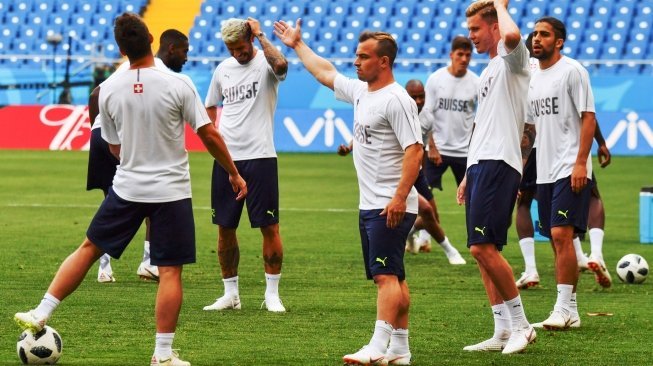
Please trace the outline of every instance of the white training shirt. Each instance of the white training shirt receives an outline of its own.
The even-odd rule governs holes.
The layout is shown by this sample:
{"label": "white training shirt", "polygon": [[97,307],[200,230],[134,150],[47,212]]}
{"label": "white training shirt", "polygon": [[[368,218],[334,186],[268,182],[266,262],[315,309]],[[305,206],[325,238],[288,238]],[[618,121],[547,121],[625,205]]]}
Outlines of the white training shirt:
{"label": "white training shirt", "polygon": [[425,88],[425,105],[419,115],[423,130],[431,132],[438,151],[443,155],[455,157],[466,157],[470,140],[478,98],[479,76],[468,70],[464,76],[456,77],[448,71],[446,66],[436,71],[428,78]]}
{"label": "white training shirt", "polygon": [[[107,80],[112,76],[128,70],[130,66],[129,59],[120,65],[114,72]],[[163,70],[170,70],[163,62],[160,58],[154,56],[155,67],[161,68]],[[102,122],[99,113],[92,126],[91,131],[97,128],[101,128]],[[101,89],[104,82],[99,85]]]}
{"label": "white training shirt", "polygon": [[184,120],[195,130],[211,122],[202,104],[202,100],[189,77],[151,66],[150,68],[130,69],[106,80],[101,87],[99,103],[100,114],[103,120],[102,137],[110,144],[121,145],[120,163],[113,181],[113,189],[120,198],[134,202],[170,202],[191,197],[191,187],[187,152],[185,148]]}
{"label": "white training shirt", "polygon": [[475,128],[470,142],[467,167],[477,164],[481,160],[502,160],[522,174],[522,161],[520,145],[526,116],[528,85],[530,77],[529,68],[529,53],[523,42],[519,42],[518,46],[508,54],[502,41],[498,43],[498,55],[491,60],[480,76],[478,109],[475,118]]}
{"label": "white training shirt", "polygon": [[257,50],[255,57],[245,65],[240,65],[233,56],[219,64],[214,72],[205,101],[205,107],[216,107],[221,103],[223,107],[221,113],[218,125],[219,130],[222,135],[234,161],[276,157],[276,153],[273,139],[274,115],[277,103],[279,82],[285,80],[286,74],[280,76],[276,75],[266,59],[262,50]]}
{"label": "white training shirt", "polygon": [[[335,95],[337,99],[354,105],[354,123],[353,154],[359,185],[360,194],[359,209],[363,210],[384,209],[396,193],[402,172],[403,161],[406,148],[416,143],[421,143],[421,134],[416,103],[401,86],[396,82],[376,91],[369,92],[367,83],[337,74],[334,83]],[[412,187],[407,199],[407,212],[416,214],[418,207],[418,196],[416,188]]]}
{"label": "white training shirt", "polygon": [[[531,78],[528,95],[529,107],[528,122],[535,122],[538,142],[537,155],[537,184],[553,183],[558,180],[570,176],[573,170],[580,147],[580,141],[582,125],[581,116],[582,112],[595,112],[594,99],[587,71],[575,60],[564,56],[550,67],[544,70],[537,69]],[[592,176],[592,156],[588,156],[586,168],[588,177]]]}

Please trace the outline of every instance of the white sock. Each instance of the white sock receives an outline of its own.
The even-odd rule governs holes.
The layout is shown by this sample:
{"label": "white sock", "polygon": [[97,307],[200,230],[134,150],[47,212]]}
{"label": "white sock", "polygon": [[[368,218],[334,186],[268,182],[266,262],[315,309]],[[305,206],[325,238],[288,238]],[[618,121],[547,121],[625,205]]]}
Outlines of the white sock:
{"label": "white sock", "polygon": [[573,240],[573,243],[576,254],[577,260],[580,261],[585,255],[582,248],[580,239],[577,237],[576,236]]}
{"label": "white sock", "polygon": [[409,345],[409,334],[408,329],[394,329],[392,332],[388,348],[392,353],[400,355],[406,354],[410,352]]}
{"label": "white sock", "polygon": [[597,228],[593,228],[589,230],[589,236],[591,248],[591,257],[598,259],[603,259],[602,248],[603,243],[604,233],[603,229]]}
{"label": "white sock", "polygon": [[109,272],[109,274],[112,274],[112,270],[111,268],[110,261],[111,257],[108,254],[104,253],[100,258],[100,270],[102,271]]}
{"label": "white sock", "polygon": [[55,310],[61,301],[48,293],[46,293],[40,303],[34,311],[38,316],[43,316],[49,318],[54,310]]}
{"label": "white sock", "polygon": [[530,237],[525,238],[521,239],[520,238],[519,243],[524,260],[525,264],[525,273],[537,273],[537,270],[535,256],[535,245],[534,238]]}
{"label": "white sock", "polygon": [[278,288],[281,275],[282,274],[271,274],[265,273],[266,283],[266,288],[265,295],[266,297],[271,296],[279,296]]}
{"label": "white sock", "polygon": [[144,243],[144,249],[142,262],[146,262],[147,265],[150,265],[150,242],[147,240],[145,240]]}
{"label": "white sock", "polygon": [[431,235],[425,230],[423,229],[419,231],[419,240],[424,243],[430,243],[432,238]]}
{"label": "white sock", "polygon": [[239,296],[238,276],[237,276],[229,278],[223,279],[224,287],[224,294],[226,295]]}
{"label": "white sock", "polygon": [[571,295],[570,302],[570,312],[573,314],[578,314],[577,302],[576,298],[576,294],[574,291]]}
{"label": "white sock", "polygon": [[511,319],[511,329],[522,329],[528,327],[529,325],[528,321],[527,321],[520,295],[519,294],[516,298],[509,300],[504,301],[509,311]]}
{"label": "white sock", "polygon": [[568,312],[572,311],[571,310],[571,298],[573,289],[573,285],[563,284],[557,284],[557,292],[558,292],[556,304],[555,304],[554,308],[560,308]]}
{"label": "white sock", "polygon": [[492,310],[494,318],[494,333],[493,338],[498,339],[506,339],[510,337],[511,331],[511,318],[509,310],[505,303],[500,303],[502,304],[493,305]]}
{"label": "white sock", "polygon": [[376,320],[375,327],[373,335],[369,343],[369,346],[373,347],[381,353],[386,353],[391,336],[393,331],[393,327],[388,323],[382,320]]}
{"label": "white sock", "polygon": [[458,251],[452,246],[448,238],[448,237],[445,236],[443,241],[438,243],[442,248],[445,252],[445,253],[448,257],[450,254],[453,254]]}
{"label": "white sock", "polygon": [[155,348],[154,353],[158,360],[170,358],[172,354],[172,345],[175,333],[158,333],[157,331],[155,339]]}

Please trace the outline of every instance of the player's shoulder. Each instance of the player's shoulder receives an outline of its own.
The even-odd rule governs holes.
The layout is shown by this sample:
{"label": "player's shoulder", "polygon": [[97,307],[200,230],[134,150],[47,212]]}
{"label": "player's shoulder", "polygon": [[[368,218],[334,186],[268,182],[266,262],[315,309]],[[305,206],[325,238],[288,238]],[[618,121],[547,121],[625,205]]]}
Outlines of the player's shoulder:
{"label": "player's shoulder", "polygon": [[563,56],[560,61],[562,62],[565,69],[565,72],[569,74],[570,76],[574,76],[584,78],[589,78],[589,74],[586,68],[578,61],[572,58],[565,56]]}
{"label": "player's shoulder", "polygon": [[156,67],[150,69],[157,74],[157,76],[163,79],[172,86],[183,89],[188,88],[192,91],[194,88],[194,84],[191,78],[184,74],[174,72],[166,68],[165,69]]}

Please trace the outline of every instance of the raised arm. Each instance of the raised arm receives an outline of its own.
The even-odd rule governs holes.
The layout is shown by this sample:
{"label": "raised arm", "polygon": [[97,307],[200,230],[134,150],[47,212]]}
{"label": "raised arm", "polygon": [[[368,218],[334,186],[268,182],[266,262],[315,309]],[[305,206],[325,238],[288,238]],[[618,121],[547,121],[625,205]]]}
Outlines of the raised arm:
{"label": "raised arm", "polygon": [[498,22],[501,39],[502,39],[508,52],[514,50],[522,40],[519,28],[510,15],[507,9],[509,0],[494,0],[494,5],[497,12]]}
{"label": "raised arm", "polygon": [[288,23],[284,21],[279,21],[274,23],[274,32],[285,45],[295,50],[297,55],[305,67],[316,79],[320,83],[333,90],[334,88],[334,81],[337,75],[337,71],[333,64],[318,55],[307,45],[303,41],[301,37],[301,19],[298,19],[294,28]]}
{"label": "raised arm", "polygon": [[272,68],[274,72],[278,77],[286,74],[288,69],[288,62],[282,53],[275,47],[261,30],[259,21],[250,17],[247,20],[253,35],[258,39],[268,63]]}

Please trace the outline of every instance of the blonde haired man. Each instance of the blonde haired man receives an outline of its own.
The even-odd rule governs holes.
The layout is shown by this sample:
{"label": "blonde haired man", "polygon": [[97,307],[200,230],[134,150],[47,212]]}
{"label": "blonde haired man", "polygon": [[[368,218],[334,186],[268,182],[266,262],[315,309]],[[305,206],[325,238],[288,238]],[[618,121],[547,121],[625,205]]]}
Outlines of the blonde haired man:
{"label": "blonde haired man", "polygon": [[521,38],[519,29],[507,11],[508,0],[485,1],[474,2],[466,11],[469,36],[479,53],[488,53],[491,60],[480,76],[479,103],[475,119],[475,125],[469,148],[466,174],[458,189],[458,203],[466,205],[468,244],[471,253],[478,263],[482,279],[494,314],[495,326],[493,337],[480,343],[464,347],[468,351],[501,351],[506,354],[523,351],[527,345],[535,340],[536,333],[527,320],[510,265],[500,253],[507,240],[507,234],[522,172],[522,157],[520,146],[526,115],[529,74],[529,53]]}
{"label": "blonde haired man", "polygon": [[[240,172],[249,184],[250,190],[246,202],[238,201],[228,182],[228,174],[219,164],[214,163],[212,178],[212,201],[213,223],[218,225],[218,255],[224,286],[224,295],[203,310],[241,309],[238,284],[239,246],[236,232],[245,202],[251,226],[260,228],[263,238],[263,252],[266,286],[263,304],[270,312],[285,312],[278,290],[283,257],[283,250],[279,229],[279,203],[277,159],[273,138],[273,126],[279,83],[285,79],[288,67],[286,59],[272,44],[261,30],[259,22],[253,18],[243,19],[232,18],[224,22],[221,29],[224,42],[232,57],[219,64],[214,73],[205,102],[205,106],[210,117],[215,123],[218,104],[223,105],[218,127]],[[253,40],[258,38],[262,51],[254,47]]]}

